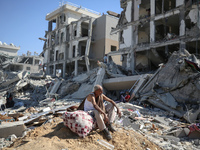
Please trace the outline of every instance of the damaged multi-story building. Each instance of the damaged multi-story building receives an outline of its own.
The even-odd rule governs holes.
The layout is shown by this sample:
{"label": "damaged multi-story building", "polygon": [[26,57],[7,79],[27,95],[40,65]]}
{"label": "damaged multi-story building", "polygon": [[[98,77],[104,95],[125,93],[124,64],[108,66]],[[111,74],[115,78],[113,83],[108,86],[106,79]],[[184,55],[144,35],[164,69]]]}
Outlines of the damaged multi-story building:
{"label": "damaged multi-story building", "polygon": [[[46,15],[46,19],[48,22],[48,30],[45,34],[45,38],[39,38],[44,41],[43,54],[45,59],[44,63],[46,71],[46,74],[55,75],[59,72],[63,78],[72,75],[76,75],[84,71],[88,71],[93,68],[97,66],[97,60],[102,61],[105,54],[109,53],[111,51],[116,51],[119,47],[118,34],[114,35],[110,35],[111,30],[116,27],[119,18],[108,15],[102,15],[99,13],[89,9],[67,2],[52,12]],[[120,59],[118,55],[112,58],[114,62],[120,63]]]}
{"label": "damaged multi-story building", "polygon": [[120,5],[123,10],[121,13],[118,24],[115,29],[112,30],[111,34],[119,33],[119,50],[115,52],[110,52],[108,56],[114,56],[119,55],[122,59],[122,66],[123,66],[132,71],[132,73],[143,72],[147,72],[158,68],[160,63],[165,63],[168,59],[171,53],[179,50],[186,49],[192,54],[199,55],[199,51],[200,45],[199,41],[200,25],[199,4],[199,0],[120,0]]}
{"label": "damaged multi-story building", "polygon": [[15,56],[17,56],[17,53],[20,48],[19,46],[16,46],[12,43],[9,44],[9,45],[4,42],[3,44],[0,40],[0,55]]}
{"label": "damaged multi-story building", "polygon": [[17,71],[15,72],[22,71],[26,71],[30,73],[39,73],[40,69],[41,70],[43,62],[43,57],[39,56],[34,53],[34,55],[31,55],[31,51],[30,53],[28,50],[27,55],[18,56],[18,50],[20,49],[19,45],[18,47],[16,46],[12,43],[8,45],[4,42],[3,44],[0,40],[0,69],[6,71]]}

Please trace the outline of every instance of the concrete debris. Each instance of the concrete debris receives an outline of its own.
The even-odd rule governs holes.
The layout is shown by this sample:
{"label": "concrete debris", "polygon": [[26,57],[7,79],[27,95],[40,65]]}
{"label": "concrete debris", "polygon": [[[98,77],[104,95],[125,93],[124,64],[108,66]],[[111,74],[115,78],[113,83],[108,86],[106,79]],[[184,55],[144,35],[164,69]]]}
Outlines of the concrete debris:
{"label": "concrete debris", "polygon": [[[139,108],[141,107],[134,107],[135,105],[128,103],[130,104],[124,103],[118,103],[118,105],[121,109],[123,113],[123,115],[121,119],[117,120],[115,120],[115,122],[117,126],[126,128],[128,130],[132,129],[142,133],[141,134],[147,137],[148,137],[148,139],[152,141],[164,149],[174,149],[174,148],[178,149],[178,147],[184,149],[194,149],[198,147],[196,145],[192,143],[192,139],[199,139],[198,132],[199,128],[197,125],[199,124],[193,125],[191,126],[185,123],[182,123],[181,120],[174,117],[170,117],[170,120],[166,117],[170,115],[170,112],[167,113],[166,111],[159,109],[156,111],[150,108],[143,108],[142,106],[140,110]],[[134,113],[137,111],[139,113]],[[189,141],[188,143],[188,138],[190,139]],[[193,128],[193,130],[190,129]],[[198,143],[197,140],[196,143]],[[153,116],[156,115],[155,117]]]}
{"label": "concrete debris", "polygon": [[[79,103],[87,95],[92,92],[95,84],[101,84],[104,88],[104,92],[112,98],[116,97],[116,101],[118,98],[117,93],[127,90],[131,93],[131,103],[120,103],[116,104],[121,108],[122,113],[122,117],[115,120],[115,124],[117,128],[123,128],[129,130],[135,130],[164,149],[179,149],[177,148],[187,149],[192,147],[194,149],[199,147],[199,141],[195,140],[200,138],[200,133],[199,118],[200,110],[198,96],[199,98],[199,78],[198,65],[199,61],[195,56],[190,54],[186,50],[182,52],[174,52],[169,60],[166,64],[162,64],[158,70],[153,74],[148,74],[131,76],[115,64],[106,64],[99,62],[99,67],[73,77],[65,79],[56,77],[46,76],[43,78],[32,78],[26,71],[18,73],[13,73],[1,72],[2,76],[1,89],[0,93],[1,99],[0,98],[1,105],[6,103],[6,92],[12,92],[15,104],[14,107],[1,109],[1,114],[7,116],[13,122],[6,122],[5,118],[0,120],[2,124],[0,130],[1,139],[4,144],[0,144],[1,147],[5,147],[14,142],[15,136],[20,137],[25,136],[28,131],[25,126],[33,128],[52,121],[54,116],[61,115],[67,110],[70,111],[76,110]],[[10,139],[8,145],[4,140],[5,138]]]}
{"label": "concrete debris", "polygon": [[0,68],[2,68],[2,70],[7,71],[17,72],[18,71],[26,71],[30,73],[39,73],[42,69],[43,60],[44,58],[35,54],[33,55],[31,55],[31,51],[30,53],[28,50],[27,55],[18,56],[16,55],[12,56],[9,54],[6,55],[2,53],[0,53],[0,59],[1,63],[0,64]]}
{"label": "concrete debris", "polygon": [[21,137],[23,132],[24,131],[26,127],[24,126],[24,122],[22,121],[14,121],[16,122],[12,122],[2,123],[0,127],[0,138],[5,138],[9,136],[10,135],[14,134],[18,137]]}
{"label": "concrete debris", "polygon": [[52,85],[50,92],[47,90],[46,98],[47,96],[47,98],[53,95],[53,97],[56,93],[62,82],[57,78],[56,78],[53,84],[54,85],[50,84]]}
{"label": "concrete debris", "polygon": [[145,85],[143,89],[139,91],[140,100],[144,101],[145,100],[154,105],[158,107],[173,113],[179,117],[184,117],[188,122],[193,123],[198,119],[199,109],[199,90],[194,83],[198,84],[199,80],[199,70],[198,66],[199,60],[195,56],[190,54],[185,50],[181,52],[174,52],[167,63],[161,67],[157,73],[149,80],[147,85]]}

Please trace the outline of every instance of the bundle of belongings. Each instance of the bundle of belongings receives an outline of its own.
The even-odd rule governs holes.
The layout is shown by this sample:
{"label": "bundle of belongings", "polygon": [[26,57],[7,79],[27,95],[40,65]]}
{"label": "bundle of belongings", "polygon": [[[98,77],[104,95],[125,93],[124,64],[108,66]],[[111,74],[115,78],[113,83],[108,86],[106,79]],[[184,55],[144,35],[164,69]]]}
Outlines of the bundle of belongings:
{"label": "bundle of belongings", "polygon": [[63,115],[63,121],[65,126],[69,127],[72,132],[73,130],[73,132],[78,134],[79,136],[83,138],[88,135],[91,130],[93,129],[94,125],[93,119],[88,113],[81,110],[77,110],[79,111],[69,112],[65,112]]}

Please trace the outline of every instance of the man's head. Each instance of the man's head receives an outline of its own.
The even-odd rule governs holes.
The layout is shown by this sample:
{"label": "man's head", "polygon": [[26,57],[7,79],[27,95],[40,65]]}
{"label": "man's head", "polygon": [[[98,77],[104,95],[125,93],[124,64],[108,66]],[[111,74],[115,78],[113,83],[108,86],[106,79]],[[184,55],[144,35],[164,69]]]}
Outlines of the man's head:
{"label": "man's head", "polygon": [[95,85],[94,87],[94,91],[95,95],[99,96],[103,93],[103,89],[101,85]]}

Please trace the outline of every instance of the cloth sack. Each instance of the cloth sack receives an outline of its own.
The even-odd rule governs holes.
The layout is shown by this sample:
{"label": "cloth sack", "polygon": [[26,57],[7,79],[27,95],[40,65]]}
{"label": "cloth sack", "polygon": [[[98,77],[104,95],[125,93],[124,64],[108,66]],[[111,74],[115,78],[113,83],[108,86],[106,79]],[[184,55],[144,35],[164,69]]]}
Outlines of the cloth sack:
{"label": "cloth sack", "polygon": [[84,137],[88,135],[91,130],[92,130],[94,126],[93,121],[93,119],[87,112],[80,110],[72,112],[65,112],[63,115],[63,119],[64,125],[70,128],[70,130],[78,134],[79,136],[84,138]]}

